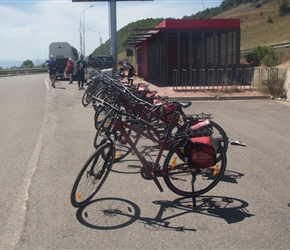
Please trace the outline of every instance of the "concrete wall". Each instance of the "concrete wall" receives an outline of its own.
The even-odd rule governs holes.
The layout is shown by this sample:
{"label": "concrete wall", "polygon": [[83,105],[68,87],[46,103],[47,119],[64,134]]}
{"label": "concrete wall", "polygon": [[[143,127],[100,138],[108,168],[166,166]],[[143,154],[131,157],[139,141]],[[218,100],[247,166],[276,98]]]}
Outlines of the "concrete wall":
{"label": "concrete wall", "polygon": [[286,90],[287,100],[290,101],[290,69],[289,67],[286,75],[285,83],[284,85]]}

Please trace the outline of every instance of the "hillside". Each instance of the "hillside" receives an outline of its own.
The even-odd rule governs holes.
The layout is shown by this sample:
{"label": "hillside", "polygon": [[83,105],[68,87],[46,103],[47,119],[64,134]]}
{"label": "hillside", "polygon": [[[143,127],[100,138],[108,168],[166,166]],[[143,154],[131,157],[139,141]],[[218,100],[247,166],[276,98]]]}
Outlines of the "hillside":
{"label": "hillside", "polygon": [[[184,18],[239,18],[241,21],[241,50],[251,49],[259,45],[264,46],[290,42],[290,8],[288,7],[289,14],[282,16],[279,15],[279,7],[282,1],[290,2],[290,0],[265,0],[261,1],[253,0],[224,0],[219,7],[208,9],[190,16],[184,16]],[[149,28],[154,27],[164,19],[160,18],[161,19],[148,19],[130,23],[117,32],[118,44],[118,57],[121,61],[126,57],[125,52],[126,48],[123,45],[125,41],[133,32],[137,28]],[[106,43],[96,49],[93,53],[93,55],[110,55],[110,42],[106,40]],[[285,60],[290,61],[290,48],[284,51]]]}
{"label": "hillside", "polygon": [[[125,26],[117,32],[117,37],[118,45],[117,43],[118,58],[119,56],[121,61],[125,55],[126,47],[124,46],[123,45],[127,38],[133,33],[135,29],[140,28],[151,28],[156,26],[161,22],[164,20],[160,18],[155,19],[149,18],[148,19],[136,21],[137,22],[132,22]],[[110,42],[109,40],[97,48],[95,50],[92,54],[93,55],[110,55]]]}
{"label": "hillside", "polygon": [[[241,21],[241,50],[250,49],[259,45],[267,46],[277,44],[283,43],[290,42],[290,15],[283,16],[279,16],[279,11],[278,13],[279,5],[278,1],[273,3],[268,3],[262,4],[261,8],[257,8],[251,4],[242,4],[237,7],[227,11],[214,17],[215,18],[239,18]],[[267,20],[272,19],[272,23]]]}

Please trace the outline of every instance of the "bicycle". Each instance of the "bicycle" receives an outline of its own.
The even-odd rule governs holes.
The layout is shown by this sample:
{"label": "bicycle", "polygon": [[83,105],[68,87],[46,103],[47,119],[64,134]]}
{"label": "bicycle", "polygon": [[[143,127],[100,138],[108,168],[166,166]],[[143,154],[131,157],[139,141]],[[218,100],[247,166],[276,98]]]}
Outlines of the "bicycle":
{"label": "bicycle", "polygon": [[[172,117],[173,112],[162,112],[161,109],[163,107],[167,104],[161,104],[157,106],[146,102],[133,95],[129,92],[126,96],[126,90],[121,92],[117,92],[114,98],[110,97],[113,101],[109,103],[119,110],[124,109],[126,113],[130,113],[138,116],[147,122],[151,124],[151,129],[149,130],[144,127],[142,129],[148,133],[153,133],[160,140],[164,134],[164,132],[169,124]],[[94,140],[93,144],[96,149],[103,135],[111,128],[113,119],[115,114],[110,110],[106,107],[100,108],[100,105],[98,109],[95,114],[95,127],[97,130]],[[128,143],[124,139],[121,134],[118,133],[115,140],[116,152],[115,163],[125,158],[129,154],[131,153],[132,149]],[[174,127],[179,128],[185,121],[185,115],[181,109],[182,105],[185,107],[191,104],[190,102],[184,104],[176,102],[176,106],[175,110],[179,111],[180,116]],[[127,128],[129,134],[135,145],[137,144],[141,136],[137,133]],[[104,101],[109,101],[106,97]],[[170,104],[174,102],[170,102]]]}
{"label": "bicycle", "polygon": [[[73,185],[71,193],[71,204],[75,207],[81,207],[88,203],[96,194],[100,189],[106,180],[114,162],[116,148],[115,147],[115,136],[117,132],[120,133],[132,149],[142,165],[141,171],[141,175],[144,179],[153,180],[161,192],[164,191],[157,178],[162,177],[170,190],[178,195],[186,197],[192,197],[193,205],[195,207],[195,197],[204,194],[216,186],[224,174],[226,167],[226,155],[220,143],[222,139],[218,138],[211,138],[210,130],[192,131],[189,125],[187,129],[171,135],[172,130],[179,118],[179,113],[175,112],[169,125],[164,135],[161,139],[145,132],[142,128],[153,129],[152,124],[135,115],[130,114],[116,108],[109,103],[105,102],[101,99],[95,98],[100,104],[109,107],[114,111],[115,115],[113,125],[94,152],[85,163],[78,175]],[[145,159],[127,133],[125,127],[160,145],[156,159],[152,162]],[[164,151],[168,151],[162,168],[159,164],[160,160]]]}
{"label": "bicycle", "polygon": [[96,95],[100,88],[102,88],[102,86],[104,86],[101,80],[99,75],[97,74],[96,73],[93,77],[93,81],[87,86],[87,88],[84,93],[82,97],[82,103],[84,107],[88,106],[92,101],[92,97]]}
{"label": "bicycle", "polygon": [[[224,130],[219,125],[212,121],[213,116],[205,114],[195,115],[185,115],[181,108],[189,106],[191,102],[184,102],[186,103],[171,101],[167,101],[156,106],[139,99],[130,92],[126,96],[126,89],[119,92],[115,91],[116,96],[103,99],[108,102],[111,100],[110,104],[119,109],[123,109],[128,113],[135,114],[152,125],[150,130],[147,130],[147,133],[152,133],[161,140],[164,132],[169,124],[174,111],[179,111],[180,116],[175,125],[175,130],[184,130],[189,124],[192,130],[196,130],[201,127],[204,129],[206,128],[212,131],[213,136],[221,136],[223,139],[221,144],[226,152],[228,147],[228,138]],[[93,146],[94,144],[95,149],[100,142],[100,138],[111,128],[114,115],[109,109],[108,107],[100,106],[99,107],[95,114],[95,127],[97,131],[95,136]],[[115,162],[123,160],[132,150],[129,144],[123,139],[121,134],[118,134],[116,141],[116,152]],[[129,133],[136,145],[141,136],[131,131],[130,129]],[[171,110],[161,111],[167,106],[172,104],[176,106]],[[144,127],[143,131],[147,129]]]}

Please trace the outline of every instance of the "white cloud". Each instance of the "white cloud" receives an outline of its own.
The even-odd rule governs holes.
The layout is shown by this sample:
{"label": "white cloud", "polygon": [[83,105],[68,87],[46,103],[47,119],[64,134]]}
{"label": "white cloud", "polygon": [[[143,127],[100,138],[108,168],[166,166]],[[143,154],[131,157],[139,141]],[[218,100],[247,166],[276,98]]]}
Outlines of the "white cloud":
{"label": "white cloud", "polygon": [[[80,44],[80,37],[79,32],[80,20],[85,12],[85,28],[86,54],[89,54],[100,45],[100,34],[103,42],[107,41],[109,37],[109,4],[106,2],[95,2],[73,3],[69,0],[30,0],[6,1],[0,0],[0,7],[1,25],[0,34],[1,38],[0,45],[1,51],[0,60],[28,60],[45,59],[48,55],[48,47],[51,42],[64,41],[68,42],[79,50]],[[167,0],[154,0],[156,1],[117,2],[117,28],[118,30],[129,23],[148,18],[165,18],[170,17],[177,18],[181,18],[186,15],[190,15],[199,11],[203,10],[203,4],[207,8],[218,6],[222,0],[211,1]],[[92,4],[93,8],[89,8]]]}

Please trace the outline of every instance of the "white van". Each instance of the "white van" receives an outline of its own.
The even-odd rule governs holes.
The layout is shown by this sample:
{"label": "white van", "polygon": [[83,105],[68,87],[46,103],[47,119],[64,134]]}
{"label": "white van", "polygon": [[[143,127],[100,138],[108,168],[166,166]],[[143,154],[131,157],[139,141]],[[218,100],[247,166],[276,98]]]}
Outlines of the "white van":
{"label": "white van", "polygon": [[[49,45],[49,55],[53,55],[56,61],[57,67],[57,78],[66,78],[65,73],[64,75],[64,70],[66,67],[67,62],[70,57],[75,65],[78,58],[78,51],[67,42],[54,42]],[[75,79],[76,68],[74,70],[74,77]]]}

